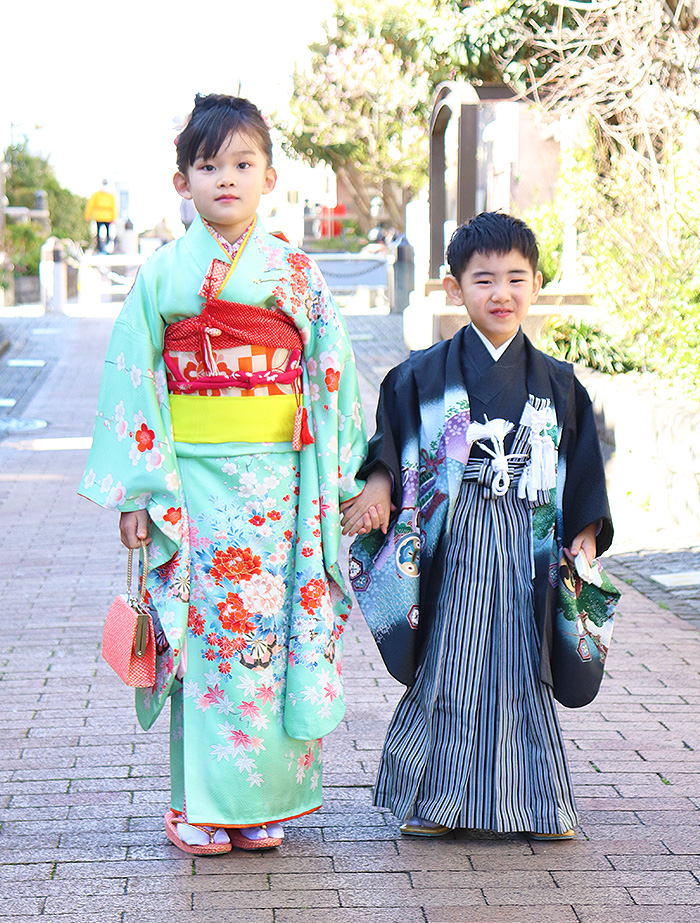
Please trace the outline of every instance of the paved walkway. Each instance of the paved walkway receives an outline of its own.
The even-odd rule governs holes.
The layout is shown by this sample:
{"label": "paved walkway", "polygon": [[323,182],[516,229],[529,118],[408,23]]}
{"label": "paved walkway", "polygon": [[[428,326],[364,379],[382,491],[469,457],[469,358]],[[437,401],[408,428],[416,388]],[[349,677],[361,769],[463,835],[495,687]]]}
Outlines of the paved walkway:
{"label": "paved walkway", "polygon": [[[118,543],[116,517],[75,496],[91,430],[100,367],[111,323],[103,318],[3,319],[14,345],[0,360],[0,398],[17,395],[15,408],[0,413],[48,421],[46,430],[0,434],[0,597],[2,601],[2,759],[0,763],[0,919],[29,920],[39,916],[64,923],[180,923],[209,923],[216,919],[263,923],[677,923],[700,921],[700,634],[693,623],[675,614],[673,594],[654,601],[625,583],[607,677],[597,701],[581,711],[560,710],[582,816],[577,838],[571,843],[534,844],[517,835],[498,836],[462,831],[431,843],[401,837],[394,817],[371,806],[371,788],[386,724],[402,689],[385,673],[360,614],[352,613],[347,635],[348,716],[326,742],[325,802],[321,812],[291,823],[284,847],[266,855],[235,852],[217,859],[184,858],[164,837],[162,819],[168,800],[166,719],[146,734],[136,727],[130,694],[101,662],[99,643],[105,611],[121,585],[125,559]],[[369,417],[379,376],[402,355],[399,321],[394,317],[350,316]],[[612,557],[610,567],[632,579],[645,564]],[[8,358],[46,359],[45,366],[8,366]]]}

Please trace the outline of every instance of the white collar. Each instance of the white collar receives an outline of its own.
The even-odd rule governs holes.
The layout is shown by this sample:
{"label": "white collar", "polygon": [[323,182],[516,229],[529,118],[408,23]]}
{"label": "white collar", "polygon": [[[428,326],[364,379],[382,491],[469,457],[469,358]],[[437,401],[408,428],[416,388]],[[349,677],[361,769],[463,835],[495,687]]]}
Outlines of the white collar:
{"label": "white collar", "polygon": [[509,339],[499,347],[495,347],[481,331],[473,323],[472,325],[474,330],[486,347],[494,361],[498,361],[517,334],[518,331]]}

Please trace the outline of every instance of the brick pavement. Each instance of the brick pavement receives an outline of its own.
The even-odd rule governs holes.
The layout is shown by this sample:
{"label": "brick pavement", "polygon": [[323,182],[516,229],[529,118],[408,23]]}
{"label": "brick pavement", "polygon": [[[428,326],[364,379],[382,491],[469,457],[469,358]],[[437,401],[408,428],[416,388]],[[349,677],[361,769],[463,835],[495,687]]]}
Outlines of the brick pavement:
{"label": "brick pavement", "polygon": [[[130,695],[99,658],[99,639],[106,607],[120,589],[125,557],[119,550],[115,517],[75,496],[85,456],[84,439],[89,436],[109,320],[48,317],[34,322],[2,320],[7,331],[25,329],[0,361],[0,385],[7,385],[6,360],[21,353],[36,355],[52,343],[53,355],[22,397],[21,415],[48,420],[48,428],[37,433],[13,434],[0,441],[0,590],[4,628],[0,656],[3,702],[0,778],[0,919],[28,920],[41,916],[65,923],[152,923],[244,918],[247,923],[685,923],[700,920],[700,636],[694,625],[625,584],[607,675],[600,697],[584,710],[560,710],[582,817],[576,841],[535,845],[517,835],[497,836],[463,831],[429,843],[401,837],[394,817],[371,806],[371,786],[386,725],[401,689],[385,672],[359,613],[351,615],[346,638],[347,717],[326,742],[326,781],[323,811],[290,823],[284,847],[273,852],[202,859],[185,858],[165,839],[161,818],[167,806],[167,720],[161,719],[147,735],[136,726]],[[356,343],[364,400],[373,410],[378,376],[402,355],[397,317],[348,317]]]}

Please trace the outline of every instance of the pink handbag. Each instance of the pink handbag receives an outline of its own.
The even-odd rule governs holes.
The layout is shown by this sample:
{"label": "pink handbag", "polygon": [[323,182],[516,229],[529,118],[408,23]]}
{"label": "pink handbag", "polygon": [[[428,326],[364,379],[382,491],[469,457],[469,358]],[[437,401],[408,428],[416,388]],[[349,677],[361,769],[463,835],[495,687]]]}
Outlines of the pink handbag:
{"label": "pink handbag", "polygon": [[127,574],[127,593],[118,595],[111,606],[104,626],[102,642],[102,657],[128,686],[142,688],[154,686],[155,680],[155,663],[156,649],[153,622],[145,604],[146,582],[148,570],[148,553],[146,544],[142,542],[143,560],[142,573],[138,598],[131,595],[132,549],[128,551]]}

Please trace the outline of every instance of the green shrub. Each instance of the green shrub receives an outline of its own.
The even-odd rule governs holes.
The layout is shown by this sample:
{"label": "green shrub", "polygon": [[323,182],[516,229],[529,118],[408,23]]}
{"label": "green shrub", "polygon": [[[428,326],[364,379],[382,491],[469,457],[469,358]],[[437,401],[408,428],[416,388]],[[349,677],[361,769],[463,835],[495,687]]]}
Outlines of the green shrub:
{"label": "green shrub", "polygon": [[27,276],[35,276],[39,274],[40,253],[45,237],[40,226],[34,222],[23,222],[16,224],[7,224],[5,235],[5,244],[8,255],[14,265],[14,271],[16,275]]}
{"label": "green shrub", "polygon": [[540,349],[558,358],[571,362],[575,362],[608,374],[612,374],[630,371],[639,368],[639,364],[627,351],[622,348],[599,326],[579,320],[574,320],[555,316],[550,319],[546,325],[540,341]]}

